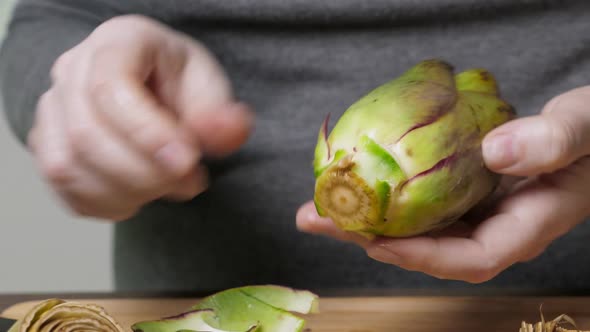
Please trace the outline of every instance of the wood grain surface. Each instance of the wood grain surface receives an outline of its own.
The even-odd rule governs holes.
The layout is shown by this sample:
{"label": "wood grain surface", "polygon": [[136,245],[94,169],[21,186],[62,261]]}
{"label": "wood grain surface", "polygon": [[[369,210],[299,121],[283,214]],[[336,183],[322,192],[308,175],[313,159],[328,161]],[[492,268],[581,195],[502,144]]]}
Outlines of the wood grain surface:
{"label": "wood grain surface", "polygon": [[[545,319],[551,319],[562,313],[566,313],[574,318],[581,329],[590,328],[590,297],[423,297],[399,296],[397,297],[355,297],[321,298],[320,303],[320,313],[304,317],[308,320],[307,327],[316,332],[375,332],[414,331],[418,332],[471,331],[483,332],[518,331],[522,320],[537,322],[540,318],[539,308],[542,303]],[[199,299],[88,299],[75,299],[74,301],[101,305],[127,329],[135,322],[160,318],[183,312]],[[32,301],[15,304],[7,309],[1,316],[16,319],[23,316],[36,302]]]}

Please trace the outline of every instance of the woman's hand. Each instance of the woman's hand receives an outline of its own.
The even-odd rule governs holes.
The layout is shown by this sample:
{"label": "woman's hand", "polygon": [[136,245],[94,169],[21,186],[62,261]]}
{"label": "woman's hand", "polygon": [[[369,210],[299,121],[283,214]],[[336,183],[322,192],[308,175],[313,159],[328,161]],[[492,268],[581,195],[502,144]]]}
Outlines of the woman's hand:
{"label": "woman's hand", "polygon": [[183,35],[145,17],[123,16],[105,22],[81,43],[61,56],[52,69],[53,86],[40,98],[33,128],[30,133],[28,142],[37,165],[46,179],[70,209],[83,216],[118,220],[130,217],[147,202],[162,198],[187,200],[201,193],[207,186],[207,174],[200,162],[203,155],[220,156],[233,152],[247,139],[252,121],[252,116],[245,106],[233,100],[230,84],[220,66],[209,52],[203,46]]}
{"label": "woman's hand", "polygon": [[379,238],[372,241],[337,229],[329,219],[319,217],[312,203],[305,204],[297,213],[297,225],[300,230],[311,233],[328,235],[344,241],[351,241],[361,246],[373,259],[409,270],[420,271],[438,278],[480,283],[491,279],[513,264],[533,259],[543,252],[550,243],[567,232],[590,216],[590,86],[570,91],[553,99],[545,106],[540,115],[517,119],[497,128],[486,137],[483,143],[484,160],[489,168],[510,178],[518,177],[518,181],[514,181],[486,219],[474,223],[460,222],[439,233],[402,239]]}

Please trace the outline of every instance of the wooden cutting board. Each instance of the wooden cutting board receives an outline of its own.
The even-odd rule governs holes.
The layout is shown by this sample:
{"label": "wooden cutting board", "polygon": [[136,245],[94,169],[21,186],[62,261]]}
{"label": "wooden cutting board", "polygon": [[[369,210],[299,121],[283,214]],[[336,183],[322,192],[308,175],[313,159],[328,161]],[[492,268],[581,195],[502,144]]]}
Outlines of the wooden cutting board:
{"label": "wooden cutting board", "polygon": [[[579,328],[590,330],[590,297],[431,297],[421,296],[417,297],[401,296],[399,297],[354,297],[320,298],[320,314],[305,317],[308,322],[307,327],[314,332],[432,332],[459,331],[488,332],[518,331],[522,320],[536,323],[540,318],[539,306],[543,303],[543,313],[546,319],[554,319],[558,314],[566,313],[575,319]],[[135,322],[160,318],[183,312],[199,299],[80,299],[76,302],[94,303],[102,306],[127,329]],[[16,304],[5,311],[3,317],[17,319],[33,306],[35,302],[26,302]]]}

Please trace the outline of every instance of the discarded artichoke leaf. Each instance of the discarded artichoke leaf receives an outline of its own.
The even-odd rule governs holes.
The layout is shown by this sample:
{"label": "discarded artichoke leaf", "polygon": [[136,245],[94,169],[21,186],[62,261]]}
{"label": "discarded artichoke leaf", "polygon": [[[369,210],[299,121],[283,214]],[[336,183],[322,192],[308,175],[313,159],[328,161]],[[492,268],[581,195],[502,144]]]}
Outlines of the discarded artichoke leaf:
{"label": "discarded artichoke leaf", "polygon": [[280,310],[304,314],[317,313],[319,312],[319,297],[315,294],[306,290],[299,290],[281,286],[273,285],[255,285],[253,286],[246,286],[238,289],[246,294],[259,300]]}
{"label": "discarded artichoke leaf", "polygon": [[562,314],[550,321],[546,321],[541,310],[540,311],[541,320],[535,324],[531,324],[524,321],[521,322],[521,326],[518,332],[590,332],[577,329],[576,323],[573,318],[565,314]]}
{"label": "discarded artichoke leaf", "polygon": [[293,313],[310,314],[319,312],[318,296],[306,290],[298,290],[275,285],[253,285],[229,289],[216,293],[203,299],[188,311],[178,315],[157,320],[140,322],[132,326],[133,332],[199,332],[203,331],[218,332],[297,332],[302,331],[305,325],[305,320]]}
{"label": "discarded artichoke leaf", "polygon": [[[296,316],[285,310],[276,307],[254,296],[257,296],[269,300],[276,305],[289,308],[298,306],[284,300],[288,297],[292,299],[298,300],[297,294],[294,296],[280,288],[270,288],[266,285],[266,290],[263,288],[251,288],[245,291],[243,288],[235,288],[226,290],[215,294],[204,299],[200,303],[193,307],[193,309],[212,309],[216,313],[215,317],[209,317],[206,321],[212,326],[221,329],[236,331],[244,331],[254,325],[260,325],[260,331],[269,332],[297,332],[303,330],[305,323],[304,319]],[[248,294],[248,291],[255,295]],[[310,306],[307,310],[311,310]]]}
{"label": "discarded artichoke leaf", "polygon": [[9,332],[123,332],[123,330],[116,320],[107,313],[102,307],[92,304],[86,304],[73,302],[69,302],[59,299],[48,299],[37,304],[22,318],[18,320],[9,330]]}
{"label": "discarded artichoke leaf", "polygon": [[205,320],[215,320],[215,312],[211,309],[197,309],[192,311],[186,312],[179,315],[164,318],[159,320],[139,322],[132,325],[132,330],[136,332],[178,332],[183,331],[206,332],[253,332],[258,330],[258,324],[254,324],[244,329],[232,330],[216,328],[208,324]]}

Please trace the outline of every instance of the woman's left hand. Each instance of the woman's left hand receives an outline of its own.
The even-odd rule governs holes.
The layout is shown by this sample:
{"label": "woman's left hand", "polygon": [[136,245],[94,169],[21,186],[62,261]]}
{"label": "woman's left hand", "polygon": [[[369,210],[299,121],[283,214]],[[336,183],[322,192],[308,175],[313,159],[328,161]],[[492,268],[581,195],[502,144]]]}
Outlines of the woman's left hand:
{"label": "woman's left hand", "polygon": [[513,264],[530,260],[541,254],[549,244],[572,229],[590,215],[590,86],[572,90],[554,98],[545,106],[540,115],[516,119],[497,128],[486,136],[482,148],[486,164],[493,171],[511,177],[520,177],[495,206],[492,215],[474,224],[459,222],[440,233],[400,239],[380,238],[370,241],[358,235],[339,230],[329,219],[319,217],[312,202],[301,207],[297,214],[297,226],[303,232],[328,235],[340,240],[354,242],[363,248],[371,258],[409,270],[422,272],[438,278],[478,283],[490,280]]}

